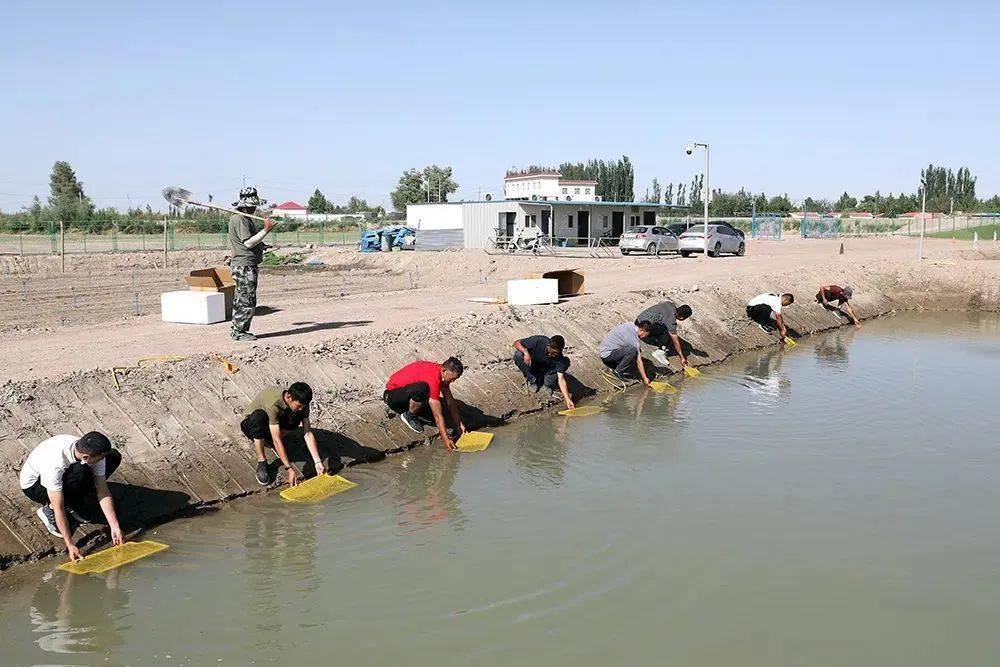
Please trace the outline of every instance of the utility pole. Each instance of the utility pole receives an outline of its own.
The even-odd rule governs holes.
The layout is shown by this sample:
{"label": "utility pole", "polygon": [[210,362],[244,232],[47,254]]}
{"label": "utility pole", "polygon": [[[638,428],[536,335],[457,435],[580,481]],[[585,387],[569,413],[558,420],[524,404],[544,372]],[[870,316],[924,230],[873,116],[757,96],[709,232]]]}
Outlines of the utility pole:
{"label": "utility pole", "polygon": [[921,218],[920,241],[919,246],[918,259],[923,260],[923,251],[924,235],[926,224],[926,180],[923,185]]}

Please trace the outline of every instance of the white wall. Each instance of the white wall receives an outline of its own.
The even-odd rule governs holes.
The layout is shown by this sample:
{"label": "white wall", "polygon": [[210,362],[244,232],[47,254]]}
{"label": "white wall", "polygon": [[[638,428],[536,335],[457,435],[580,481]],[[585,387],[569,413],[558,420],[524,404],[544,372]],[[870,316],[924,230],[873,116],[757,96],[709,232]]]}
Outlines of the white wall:
{"label": "white wall", "polygon": [[446,204],[408,204],[406,214],[406,225],[418,230],[432,230],[463,229],[463,209],[467,204],[454,203]]}
{"label": "white wall", "polygon": [[526,178],[505,179],[504,189],[505,199],[524,199],[531,200],[532,196],[536,196],[540,200],[544,198],[554,198],[559,194],[558,177],[554,176],[541,176]]}
{"label": "white wall", "polygon": [[[592,184],[569,183],[562,181],[559,184],[557,195],[560,201],[564,201],[568,196],[573,201],[595,201],[596,193],[596,186]],[[562,190],[566,190],[565,194]]]}

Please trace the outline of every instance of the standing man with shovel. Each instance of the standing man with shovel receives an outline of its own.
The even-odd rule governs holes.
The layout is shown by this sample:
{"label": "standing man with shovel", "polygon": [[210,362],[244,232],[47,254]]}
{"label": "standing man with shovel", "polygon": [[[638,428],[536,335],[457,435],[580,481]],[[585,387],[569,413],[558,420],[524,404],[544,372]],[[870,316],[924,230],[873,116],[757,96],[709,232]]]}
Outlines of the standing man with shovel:
{"label": "standing man with shovel", "polygon": [[234,297],[231,336],[236,341],[256,341],[257,337],[249,331],[257,303],[258,266],[262,263],[265,246],[263,239],[274,227],[276,222],[269,217],[261,224],[251,217],[264,201],[259,198],[256,188],[247,186],[240,191],[239,198],[233,205],[239,213],[231,215],[228,224],[228,236],[231,247],[231,268],[236,287]]}

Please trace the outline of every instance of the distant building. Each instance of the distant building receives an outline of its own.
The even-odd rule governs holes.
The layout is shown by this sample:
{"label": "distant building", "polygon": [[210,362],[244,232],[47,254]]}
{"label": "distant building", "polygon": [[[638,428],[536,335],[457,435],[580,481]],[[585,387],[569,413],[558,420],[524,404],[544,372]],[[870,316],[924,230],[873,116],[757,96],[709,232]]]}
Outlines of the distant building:
{"label": "distant building", "polygon": [[504,179],[504,196],[506,200],[521,201],[601,201],[596,193],[598,182],[593,180],[583,180],[563,179],[561,172],[531,172],[527,173],[509,172]]}
{"label": "distant building", "polygon": [[294,201],[286,201],[276,206],[271,212],[271,216],[292,217],[305,217],[308,215],[308,211],[306,207]]}

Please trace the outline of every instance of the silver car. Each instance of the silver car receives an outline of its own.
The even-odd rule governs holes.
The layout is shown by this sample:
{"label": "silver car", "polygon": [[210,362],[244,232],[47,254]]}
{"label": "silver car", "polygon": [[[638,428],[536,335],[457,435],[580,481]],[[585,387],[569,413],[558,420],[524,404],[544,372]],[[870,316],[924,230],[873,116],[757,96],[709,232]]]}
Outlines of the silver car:
{"label": "silver car", "polygon": [[645,252],[651,255],[657,255],[663,252],[677,252],[679,241],[678,237],[665,227],[645,225],[633,227],[627,230],[620,238],[619,247],[623,255],[627,255],[634,251]]}
{"label": "silver car", "polygon": [[[710,256],[718,256],[724,253],[731,253],[740,256],[745,254],[745,240],[727,225],[721,225],[709,224],[708,251]],[[683,257],[687,257],[691,254],[705,252],[704,224],[699,224],[691,227],[680,235],[678,250]]]}

